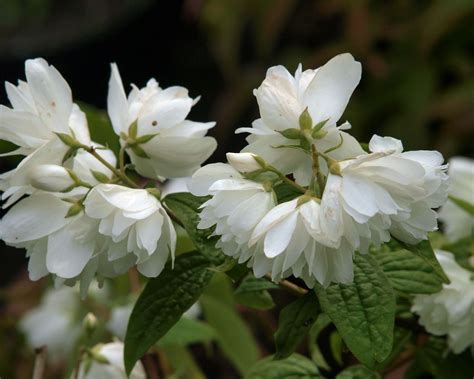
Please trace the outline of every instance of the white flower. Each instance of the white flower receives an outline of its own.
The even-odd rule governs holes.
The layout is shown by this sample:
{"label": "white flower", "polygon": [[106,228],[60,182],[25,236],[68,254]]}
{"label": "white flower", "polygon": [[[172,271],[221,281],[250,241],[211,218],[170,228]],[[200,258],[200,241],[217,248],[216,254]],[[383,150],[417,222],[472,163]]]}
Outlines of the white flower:
{"label": "white flower", "polygon": [[201,196],[211,194],[213,197],[202,205],[201,218],[198,228],[205,229],[215,225],[215,234],[221,236],[217,246],[221,248],[226,255],[233,256],[241,262],[247,261],[252,254],[252,249],[248,249],[248,242],[254,227],[269,210],[275,206],[274,192],[267,190],[263,184],[244,179],[235,169],[226,164],[217,163],[207,165],[197,171],[193,176],[189,188],[194,195]]}
{"label": "white flower", "polygon": [[[87,188],[77,188],[65,194],[55,194],[38,191],[17,203],[3,218],[0,222],[0,237],[10,246],[26,248],[29,259],[28,267],[31,280],[36,280],[50,273],[55,275],[56,282],[59,284],[65,281],[69,284],[73,284],[77,280],[81,280],[81,294],[85,296],[88,286],[98,271],[104,278],[118,275],[134,264],[125,258],[120,260],[121,266],[116,262],[111,263],[100,253],[114,245],[112,241],[98,234],[98,222],[84,214],[80,205],[81,198],[87,193]],[[98,171],[107,176],[111,177],[111,172],[95,159],[89,162],[89,155],[85,152],[79,152],[76,156],[66,163],[72,168],[76,168],[75,172],[80,180],[87,180],[93,185],[98,183],[92,176],[90,170]],[[115,158],[109,150],[97,150],[105,159],[109,159],[111,164],[115,164]],[[71,207],[76,207],[76,212],[70,215]],[[128,265],[123,267],[124,260]],[[75,205],[70,201],[77,201]]]}
{"label": "white flower", "polygon": [[130,316],[132,312],[134,305],[133,303],[122,306],[114,307],[112,310],[110,318],[106,325],[107,330],[122,341],[125,339],[126,332]]}
{"label": "white flower", "polygon": [[35,170],[30,176],[31,183],[35,188],[40,189],[46,191],[57,192],[61,192],[71,188],[77,184],[66,168],[56,165],[46,164],[44,165],[39,165]]}
{"label": "white flower", "polygon": [[42,346],[47,346],[48,357],[55,362],[66,359],[70,353],[72,353],[81,331],[81,319],[82,305],[76,289],[65,287],[57,290],[48,290],[42,299],[40,305],[24,314],[19,323],[20,330],[25,334],[28,345],[34,348],[38,348]]}
{"label": "white flower", "polygon": [[[155,80],[151,79],[144,88],[140,89],[132,85],[132,90],[127,99],[117,66],[112,63],[112,74],[109,82],[108,111],[112,124],[117,135],[121,136],[121,143],[126,144],[124,136],[138,141],[141,137],[151,137],[149,141],[139,144],[140,151],[130,146],[127,151],[138,172],[144,176],[153,178],[190,176],[212,153],[216,147],[216,141],[211,137],[205,137],[206,131],[214,126],[215,122],[203,123],[190,121],[186,119],[192,107],[198,101],[190,98],[187,89],[179,87],[160,88]],[[135,121],[137,127],[136,136],[130,136],[130,127]]]}
{"label": "white flower", "polygon": [[[372,153],[361,155],[355,159],[346,160],[333,165],[326,184],[321,204],[325,211],[337,216],[334,220],[333,229],[342,231],[343,235],[351,241],[356,250],[366,243],[361,244],[358,235],[364,235],[373,243],[377,245],[390,239],[388,231],[397,238],[408,243],[413,244],[427,238],[427,232],[437,230],[437,213],[431,208],[437,208],[447,200],[447,177],[441,154],[435,151],[422,151],[402,152],[403,148],[399,140],[374,136],[368,145]],[[349,214],[354,221],[350,228],[343,227],[341,214]]]}
{"label": "white flower", "polygon": [[236,132],[248,132],[252,134],[247,138],[249,145],[242,151],[258,154],[267,162],[286,174],[292,173],[300,184],[308,185],[311,175],[311,156],[301,149],[289,148],[281,148],[285,145],[294,146],[296,140],[287,138],[279,133],[287,129],[299,129],[299,118],[303,111],[307,108],[312,119],[313,125],[326,121],[321,131],[328,134],[321,138],[314,138],[313,142],[318,150],[322,152],[337,145],[342,137],[343,145],[329,154],[335,159],[343,159],[352,158],[364,152],[357,141],[351,136],[341,130],[350,128],[349,124],[345,123],[339,127],[335,126],[344,111],[351,95],[361,78],[361,65],[349,54],[342,54],[333,58],[323,66],[315,70],[307,70],[303,72],[300,65],[293,77],[283,66],[271,67],[268,71],[265,79],[259,88],[254,91],[259,106],[261,118],[254,121],[252,128],[240,128]]}
{"label": "white flower", "polygon": [[[455,157],[449,160],[449,164],[448,173],[451,179],[449,191],[449,194],[461,200],[474,204],[474,160],[463,157]],[[474,232],[474,217],[450,200],[440,209],[439,216],[445,227],[445,234],[450,241],[456,241],[469,236]]]}
{"label": "white flower", "polygon": [[[125,339],[126,332],[128,324],[134,305],[133,303],[113,308],[111,314],[110,318],[106,325],[107,330],[122,341]],[[185,312],[182,316],[190,319],[197,319],[202,312],[201,308],[198,302],[196,302]]]}
{"label": "white flower", "polygon": [[315,198],[305,196],[278,205],[267,213],[255,228],[249,242],[249,246],[256,246],[255,253],[250,262],[256,276],[260,277],[270,271],[273,280],[280,280],[291,275],[302,278],[310,288],[314,285],[314,278],[325,287],[332,282],[348,283],[353,280],[353,266],[352,261],[354,249],[347,241],[340,236],[339,231],[333,229],[333,225],[328,219],[327,215],[322,211],[321,206]]}
{"label": "white flower", "polygon": [[93,188],[84,201],[85,212],[89,217],[99,220],[99,233],[111,238],[114,243],[108,253],[109,260],[121,258],[129,253],[134,253],[138,269],[144,276],[155,277],[161,272],[170,254],[173,260],[176,243],[176,233],[171,220],[157,198],[144,189],[134,189],[112,184],[99,184]]}
{"label": "white flower", "polygon": [[79,372],[72,375],[71,378],[84,379],[146,379],[146,374],[141,362],[137,362],[129,376],[126,375],[123,360],[124,345],[120,342],[112,342],[114,343],[100,344],[92,348],[92,356],[85,357],[79,367]]}
{"label": "white flower", "polygon": [[26,155],[17,168],[0,176],[0,190],[4,191],[2,199],[7,201],[3,207],[8,207],[23,196],[34,192],[30,182],[30,173],[35,171],[37,166],[45,164],[61,165],[62,160],[69,148],[59,140],[55,133],[60,133],[72,135],[80,142],[87,145],[91,143],[86,117],[76,104],[73,105],[71,91],[67,83],[57,70],[43,59],[39,58],[32,60],[26,60],[25,67],[27,82],[19,81],[18,87],[6,82],[6,89],[13,109],[0,105],[0,139],[10,141],[20,148],[6,155],[17,154]]}
{"label": "white flower", "polygon": [[444,284],[443,288],[440,292],[429,295],[418,295],[414,298],[413,305],[411,310],[420,316],[419,323],[424,326],[429,333],[439,336],[444,335],[448,335],[448,344],[451,350],[455,353],[460,353],[467,348],[474,346],[474,283],[470,278],[472,273],[457,264],[452,254],[446,251],[438,250],[436,256],[441,265],[451,282],[450,284]]}
{"label": "white flower", "polygon": [[259,170],[263,167],[256,161],[257,155],[250,153],[227,153],[226,156],[229,163],[233,168],[242,173],[247,173]]}
{"label": "white flower", "polygon": [[7,94],[13,109],[0,105],[0,139],[9,141],[20,147],[16,154],[28,155],[41,146],[55,138],[55,133],[62,133],[71,134],[72,130],[77,139],[85,143],[90,139],[86,124],[82,122],[79,108],[73,104],[71,91],[66,81],[56,69],[41,58],[25,61],[25,70],[27,81],[19,81],[18,87],[6,82],[6,88]]}

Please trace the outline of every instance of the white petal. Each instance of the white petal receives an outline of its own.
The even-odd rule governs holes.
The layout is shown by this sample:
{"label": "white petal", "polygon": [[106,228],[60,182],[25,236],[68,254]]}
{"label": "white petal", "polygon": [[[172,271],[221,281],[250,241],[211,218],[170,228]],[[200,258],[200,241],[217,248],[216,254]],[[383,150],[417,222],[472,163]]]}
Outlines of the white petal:
{"label": "white petal", "polygon": [[207,158],[209,158],[216,148],[217,144],[215,139],[211,137],[198,138],[174,137],[162,137],[158,136],[142,146],[151,159],[144,158],[140,158],[131,153],[131,157],[136,166],[137,171],[143,175],[147,172],[141,171],[141,162],[150,160],[155,172],[155,178],[159,176],[170,178],[191,176]]}
{"label": "white petal", "polygon": [[0,106],[0,139],[9,141],[19,146],[33,148],[37,148],[53,137],[53,134],[43,124],[39,117],[33,114],[23,111],[11,110],[3,106]]}
{"label": "white petal", "polygon": [[43,193],[28,197],[17,204],[6,214],[0,222],[0,236],[5,242],[15,244],[27,241],[32,241],[46,236],[62,228],[71,221],[65,217],[71,205],[59,199],[53,195]]}
{"label": "white petal", "polygon": [[289,128],[298,128],[298,118],[303,110],[301,105],[297,99],[297,90],[295,84],[295,80],[291,74],[282,66],[275,66],[268,69],[265,79],[259,88],[254,91],[259,106],[261,117],[269,127],[275,130],[283,130]]}
{"label": "white petal", "polygon": [[222,179],[239,178],[243,177],[233,168],[230,165],[222,163],[212,163],[214,164],[209,164],[197,170],[192,177],[191,181],[189,184],[189,189],[191,193],[197,196],[204,196],[209,194],[209,189],[213,183]]}
{"label": "white petal", "polygon": [[121,132],[128,133],[129,123],[134,120],[129,120],[129,108],[121,77],[116,64],[112,62],[111,67],[111,76],[109,82],[109,87],[107,101],[107,108],[115,133],[119,136]]}
{"label": "white petal", "polygon": [[381,137],[375,134],[371,139],[369,143],[369,148],[371,152],[380,152],[401,153],[403,150],[403,146],[401,141],[397,139],[390,137]]}
{"label": "white petal", "polygon": [[44,59],[39,58],[32,60],[27,60],[25,64],[25,71],[30,91],[35,102],[38,113],[42,119],[53,131],[57,132],[68,133],[69,126],[68,122],[72,107],[72,96],[70,87],[58,71],[53,66],[49,66]]}
{"label": "white petal", "polygon": [[293,212],[284,219],[277,224],[272,227],[267,233],[265,237],[264,246],[264,251],[266,256],[270,258],[275,257],[283,252],[288,246],[292,238],[296,225],[298,216],[297,212]]}
{"label": "white petal", "polygon": [[304,98],[305,103],[308,107],[310,113],[315,124],[324,120],[328,120],[328,125],[335,124],[341,117],[354,90],[358,84],[361,78],[361,64],[355,60],[351,55],[346,53],[337,56],[328,61],[325,65],[319,68],[315,76],[309,85],[305,93]]}
{"label": "white petal", "polygon": [[94,239],[89,239],[81,238],[85,228],[91,228],[90,219],[86,216],[79,216],[67,226],[52,234],[48,238],[48,247],[46,264],[50,272],[64,278],[72,278],[80,274],[93,254],[95,243]]}

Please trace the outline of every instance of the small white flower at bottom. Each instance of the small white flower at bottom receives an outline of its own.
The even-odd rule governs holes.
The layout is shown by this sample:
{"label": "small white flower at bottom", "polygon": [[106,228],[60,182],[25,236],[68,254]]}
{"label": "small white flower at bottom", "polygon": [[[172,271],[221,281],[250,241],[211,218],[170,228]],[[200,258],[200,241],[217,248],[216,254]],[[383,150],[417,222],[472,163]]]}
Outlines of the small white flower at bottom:
{"label": "small white flower at bottom", "polygon": [[429,333],[439,336],[447,335],[449,348],[455,353],[460,353],[469,347],[474,347],[474,283],[471,278],[472,272],[465,269],[458,264],[451,253],[437,249],[436,256],[451,283],[443,285],[443,289],[437,293],[429,295],[417,295],[414,299],[411,310],[420,316],[419,323],[424,326]]}

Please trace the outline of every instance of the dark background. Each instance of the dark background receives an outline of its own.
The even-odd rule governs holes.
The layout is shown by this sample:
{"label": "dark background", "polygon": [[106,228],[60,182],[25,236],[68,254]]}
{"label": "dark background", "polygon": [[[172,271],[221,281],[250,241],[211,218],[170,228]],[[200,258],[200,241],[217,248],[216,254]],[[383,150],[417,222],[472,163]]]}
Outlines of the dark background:
{"label": "dark background", "polygon": [[[75,99],[99,108],[105,109],[110,62],[117,62],[126,86],[132,83],[143,86],[150,77],[155,77],[163,87],[177,84],[187,87],[193,97],[201,95],[201,100],[191,113],[191,119],[198,121],[217,121],[217,126],[209,133],[218,139],[219,147],[211,160],[223,160],[226,151],[239,151],[244,145],[245,136],[232,133],[237,127],[248,126],[259,114],[252,92],[262,81],[267,67],[282,63],[293,73],[300,61],[304,68],[316,68],[338,53],[350,52],[363,64],[363,76],[343,118],[353,123],[352,134],[366,142],[373,133],[401,138],[406,149],[438,149],[448,158],[455,155],[473,156],[474,118],[474,2],[470,0],[413,1],[409,0],[380,1],[240,0],[187,0],[183,1],[119,0],[0,0],[0,82],[24,79],[24,59],[42,56],[58,69],[70,84]],[[1,299],[16,285],[27,286],[24,252],[2,246],[0,271]],[[0,166],[2,172],[13,167],[14,160],[2,158]],[[0,312],[11,315],[11,308],[4,300],[0,305]],[[8,104],[5,91],[0,88],[0,104]]]}

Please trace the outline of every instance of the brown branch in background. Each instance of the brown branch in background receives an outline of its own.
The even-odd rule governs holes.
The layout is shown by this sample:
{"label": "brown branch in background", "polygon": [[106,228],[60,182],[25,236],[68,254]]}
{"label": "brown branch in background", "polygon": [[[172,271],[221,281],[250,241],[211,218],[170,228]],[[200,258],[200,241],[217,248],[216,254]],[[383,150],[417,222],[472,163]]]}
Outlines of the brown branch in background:
{"label": "brown branch in background", "polygon": [[128,272],[128,275],[130,287],[133,293],[137,293],[140,292],[141,287],[139,275],[139,274],[137,269],[135,265],[134,267],[130,268]]}
{"label": "brown branch in background", "polygon": [[[281,288],[282,288],[289,292],[298,297],[301,297],[308,293],[308,290],[297,285],[287,280],[283,280],[277,283]],[[265,274],[264,278],[272,282],[274,282],[273,281],[270,274]]]}
{"label": "brown branch in background", "polygon": [[35,354],[36,354],[32,379],[43,379],[46,365],[47,351],[47,346],[43,346],[35,350]]}
{"label": "brown branch in background", "polygon": [[160,377],[158,369],[158,364],[156,361],[156,357],[155,355],[151,353],[146,353],[141,359],[141,361],[145,369],[147,379],[160,379]]}

